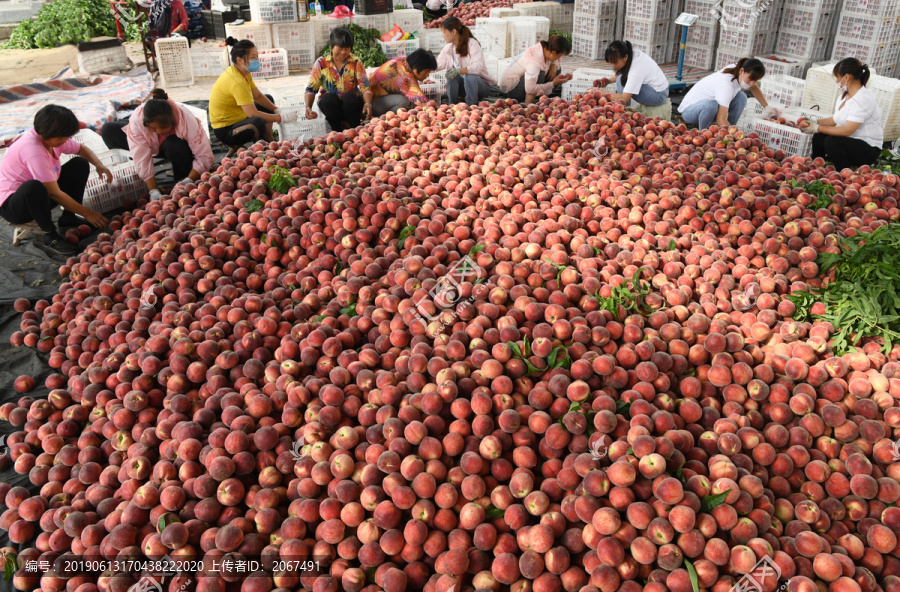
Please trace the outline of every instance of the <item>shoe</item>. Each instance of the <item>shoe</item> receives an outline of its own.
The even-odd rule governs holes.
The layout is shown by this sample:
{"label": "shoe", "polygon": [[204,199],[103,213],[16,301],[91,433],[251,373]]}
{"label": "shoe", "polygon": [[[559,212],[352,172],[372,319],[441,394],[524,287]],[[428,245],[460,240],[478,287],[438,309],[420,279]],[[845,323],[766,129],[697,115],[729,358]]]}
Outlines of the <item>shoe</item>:
{"label": "shoe", "polygon": [[78,254],[80,250],[77,245],[70,243],[57,233],[53,232],[44,235],[44,246],[56,253],[62,255],[69,256]]}
{"label": "shoe", "polygon": [[74,214],[70,212],[66,211],[60,217],[57,224],[59,228],[75,228],[82,224],[83,222],[79,217]]}

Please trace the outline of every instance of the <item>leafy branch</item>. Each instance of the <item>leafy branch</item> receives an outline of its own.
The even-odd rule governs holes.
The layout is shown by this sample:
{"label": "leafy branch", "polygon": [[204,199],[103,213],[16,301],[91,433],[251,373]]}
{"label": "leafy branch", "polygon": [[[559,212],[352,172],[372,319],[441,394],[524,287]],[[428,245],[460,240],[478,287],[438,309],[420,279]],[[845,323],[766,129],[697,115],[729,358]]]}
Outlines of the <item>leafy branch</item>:
{"label": "leafy branch", "polygon": [[701,511],[708,513],[723,503],[731,491],[731,488],[719,494],[705,496],[701,501]]}
{"label": "leafy branch", "polygon": [[262,209],[264,205],[262,201],[257,199],[253,199],[248,202],[245,209],[249,213],[253,213],[258,211]]}
{"label": "leafy branch", "polygon": [[271,176],[268,183],[269,188],[280,193],[284,193],[289,189],[298,186],[296,182],[287,170],[282,167],[274,165],[267,168]]}
{"label": "leafy branch", "polygon": [[821,180],[816,180],[805,184],[796,180],[791,180],[790,185],[793,187],[799,187],[816,199],[809,205],[809,209],[816,211],[820,209],[826,209],[834,204],[833,197],[835,194],[835,189],[832,185]]}
{"label": "leafy branch", "polygon": [[650,285],[639,278],[640,268],[633,274],[632,278],[617,286],[613,287],[610,297],[601,297],[598,292],[594,297],[600,302],[600,308],[608,311],[615,316],[618,316],[620,306],[627,312],[643,313],[649,311],[644,299],[650,293]]}
{"label": "leafy branch", "polygon": [[398,238],[398,245],[402,246],[407,238],[415,233],[416,227],[411,225],[408,225],[402,229]]}

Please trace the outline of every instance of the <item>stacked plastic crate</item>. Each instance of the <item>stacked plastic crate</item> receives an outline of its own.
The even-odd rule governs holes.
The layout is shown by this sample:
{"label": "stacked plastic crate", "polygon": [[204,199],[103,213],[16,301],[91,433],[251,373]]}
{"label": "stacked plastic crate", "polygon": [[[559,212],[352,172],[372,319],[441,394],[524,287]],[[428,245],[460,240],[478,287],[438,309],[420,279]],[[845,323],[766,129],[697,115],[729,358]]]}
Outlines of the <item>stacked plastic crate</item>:
{"label": "stacked plastic crate", "polygon": [[328,16],[315,16],[310,18],[309,22],[312,24],[314,32],[315,51],[317,55],[322,49],[326,47],[332,30],[339,27],[346,27],[352,23],[352,18],[335,18]]}
{"label": "stacked plastic crate", "polygon": [[774,50],[776,54],[798,58],[808,61],[817,61],[825,59],[829,37],[837,12],[837,0],[792,0],[783,8],[777,41]]}
{"label": "stacked plastic crate", "polygon": [[760,0],[754,4],[748,4],[740,0],[725,0],[719,8],[719,38],[716,65],[717,70],[736,62],[743,57],[770,57],[773,52],[777,34],[778,15],[781,9],[779,0]]}
{"label": "stacked plastic crate", "polygon": [[[539,16],[520,16],[518,17],[505,17],[504,20],[508,21],[508,35],[515,35],[514,29],[523,25],[527,27],[534,24],[535,32],[535,43],[549,39],[549,33],[551,29],[550,25],[550,21],[547,17]],[[512,57],[512,53],[511,55],[507,57]]]}
{"label": "stacked plastic crate", "polygon": [[[683,11],[698,16],[698,20],[688,30],[688,35],[686,47],[684,64],[685,68],[708,70],[712,69],[715,63],[716,47],[718,42],[719,26],[719,14],[717,10],[718,3],[714,0],[685,0]],[[681,31],[677,30],[675,35],[680,35]],[[677,37],[679,44],[681,37]]]}
{"label": "stacked plastic crate", "polygon": [[845,0],[838,24],[831,57],[834,61],[849,57],[855,57],[875,69],[883,76],[897,76],[900,59],[900,22],[897,17],[900,12],[900,0]]}
{"label": "stacked plastic crate", "polygon": [[[573,16],[573,27],[572,46],[574,55],[591,59],[602,59],[608,45],[616,38],[617,0],[575,0],[575,10]],[[666,2],[669,0],[649,0]]]}
{"label": "stacked plastic crate", "polygon": [[623,37],[631,41],[634,49],[639,50],[648,55],[655,61],[659,63],[665,63],[669,61],[671,56],[671,49],[669,33],[670,28],[676,27],[672,23],[673,6],[677,0],[629,0],[626,5]]}
{"label": "stacked plastic crate", "polygon": [[473,32],[475,37],[479,42],[484,54],[498,58],[507,58],[508,22],[506,18],[492,18],[476,18]]}
{"label": "stacked plastic crate", "polygon": [[314,28],[311,22],[306,22],[299,22],[276,24],[272,25],[273,40],[275,47],[285,49],[287,53],[289,71],[294,71],[312,68],[316,58]]}

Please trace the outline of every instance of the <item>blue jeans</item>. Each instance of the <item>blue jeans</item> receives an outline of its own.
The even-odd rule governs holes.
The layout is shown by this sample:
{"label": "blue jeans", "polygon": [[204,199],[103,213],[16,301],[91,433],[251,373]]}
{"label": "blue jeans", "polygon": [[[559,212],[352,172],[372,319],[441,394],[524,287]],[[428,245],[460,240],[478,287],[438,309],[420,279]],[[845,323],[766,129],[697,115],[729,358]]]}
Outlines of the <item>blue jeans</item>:
{"label": "blue jeans", "polygon": [[[713,99],[709,99],[690,106],[682,113],[682,117],[686,123],[696,125],[701,129],[706,129],[716,123],[719,106],[718,102]],[[738,92],[730,104],[727,118],[730,125],[736,125],[747,104],[747,95],[743,92]]]}
{"label": "blue jeans", "polygon": [[461,89],[465,97],[466,104],[473,106],[488,96],[490,88],[489,84],[479,75],[470,74],[466,74],[447,79],[447,89],[449,101],[451,105],[458,103]]}
{"label": "blue jeans", "polygon": [[[632,100],[639,104],[654,107],[662,105],[668,99],[669,93],[668,89],[662,92],[657,91],[647,84],[643,84],[638,93],[632,96]],[[622,94],[624,86],[619,75],[616,80],[617,93]],[[626,105],[627,106],[631,105],[631,99]]]}

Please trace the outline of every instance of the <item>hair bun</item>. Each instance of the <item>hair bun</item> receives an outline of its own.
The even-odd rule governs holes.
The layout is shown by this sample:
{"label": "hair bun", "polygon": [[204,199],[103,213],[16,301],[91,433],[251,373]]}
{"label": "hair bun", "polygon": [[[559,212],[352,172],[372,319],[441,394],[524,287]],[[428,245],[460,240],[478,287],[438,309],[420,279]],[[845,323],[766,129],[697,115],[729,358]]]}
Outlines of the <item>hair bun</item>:
{"label": "hair bun", "polygon": [[237,40],[229,35],[225,41],[227,46],[233,46],[237,44]]}
{"label": "hair bun", "polygon": [[168,95],[163,89],[159,88],[155,88],[151,93],[151,98],[161,100],[168,100]]}

